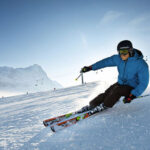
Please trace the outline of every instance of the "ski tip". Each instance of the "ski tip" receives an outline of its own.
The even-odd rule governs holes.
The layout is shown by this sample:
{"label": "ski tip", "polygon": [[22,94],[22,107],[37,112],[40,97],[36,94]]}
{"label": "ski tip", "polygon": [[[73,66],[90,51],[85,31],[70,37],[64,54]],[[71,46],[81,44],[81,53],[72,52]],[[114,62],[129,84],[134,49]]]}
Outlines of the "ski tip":
{"label": "ski tip", "polygon": [[56,132],[54,128],[54,126],[52,126],[50,127],[53,132]]}
{"label": "ski tip", "polygon": [[48,125],[44,120],[43,123],[46,128]]}

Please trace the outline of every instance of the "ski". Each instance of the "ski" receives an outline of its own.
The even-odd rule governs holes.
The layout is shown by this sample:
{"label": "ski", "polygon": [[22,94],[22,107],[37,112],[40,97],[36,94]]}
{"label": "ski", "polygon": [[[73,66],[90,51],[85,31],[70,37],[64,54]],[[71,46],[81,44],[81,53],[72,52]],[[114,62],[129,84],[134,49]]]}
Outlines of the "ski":
{"label": "ski", "polygon": [[[69,119],[70,118],[76,118],[77,115],[80,114],[79,116],[83,114],[84,114],[84,112],[80,113],[82,112],[76,111],[74,112],[73,112],[62,115],[48,119],[44,120],[43,123],[45,127],[50,126],[57,124],[59,123],[57,122],[62,122],[63,120],[63,122]],[[146,94],[148,95],[143,95],[136,98],[136,99],[145,97],[150,96],[150,94]],[[89,111],[85,111],[86,113]]]}
{"label": "ski", "polygon": [[82,114],[70,119],[64,121],[56,124],[55,125],[51,125],[50,128],[53,132],[56,132],[70,126],[77,123],[78,122],[87,118],[100,112],[102,111],[97,111],[96,109],[96,112],[93,108],[93,110],[83,113]]}
{"label": "ski", "polygon": [[[82,108],[77,111],[76,111],[62,115],[48,119],[44,120],[43,123],[45,127],[56,124],[59,122],[61,122],[67,119],[67,121],[70,117],[74,117],[78,115],[79,114],[83,114],[81,113],[87,112],[87,108],[86,110],[81,110],[85,107]],[[84,106],[87,107],[89,106]]]}
{"label": "ski", "polygon": [[49,126],[53,124],[55,124],[62,121],[63,120],[70,118],[70,117],[75,115],[76,114],[78,113],[76,112],[73,112],[66,114],[55,117],[48,119],[44,120],[43,123],[45,127]]}

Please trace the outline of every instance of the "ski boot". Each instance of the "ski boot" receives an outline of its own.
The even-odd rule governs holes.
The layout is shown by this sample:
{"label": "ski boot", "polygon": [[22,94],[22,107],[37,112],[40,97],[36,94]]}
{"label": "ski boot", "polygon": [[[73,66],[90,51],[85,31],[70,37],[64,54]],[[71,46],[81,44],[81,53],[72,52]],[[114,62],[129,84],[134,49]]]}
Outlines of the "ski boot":
{"label": "ski boot", "polygon": [[88,105],[85,106],[81,108],[81,109],[76,112],[78,113],[82,113],[88,111],[92,109],[92,107]]}
{"label": "ski boot", "polygon": [[102,104],[99,105],[94,108],[90,111],[92,114],[98,112],[102,111],[108,108],[108,107],[105,106],[103,102]]}

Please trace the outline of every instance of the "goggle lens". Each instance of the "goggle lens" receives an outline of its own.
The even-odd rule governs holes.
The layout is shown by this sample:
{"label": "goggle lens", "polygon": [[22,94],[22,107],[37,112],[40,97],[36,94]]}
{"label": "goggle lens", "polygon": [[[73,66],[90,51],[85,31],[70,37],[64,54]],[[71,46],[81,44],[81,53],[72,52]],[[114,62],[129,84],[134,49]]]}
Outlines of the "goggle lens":
{"label": "goggle lens", "polygon": [[125,55],[129,53],[129,51],[127,50],[119,50],[119,54],[121,55]]}

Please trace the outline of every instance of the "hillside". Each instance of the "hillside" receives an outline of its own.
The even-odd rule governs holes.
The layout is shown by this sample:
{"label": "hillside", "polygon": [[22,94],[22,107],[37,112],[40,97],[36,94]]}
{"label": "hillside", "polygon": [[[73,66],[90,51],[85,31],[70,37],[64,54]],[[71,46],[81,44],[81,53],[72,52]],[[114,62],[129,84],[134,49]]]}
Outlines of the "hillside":
{"label": "hillside", "polygon": [[[16,96],[7,98],[0,99],[0,150],[8,149],[13,150],[28,150],[26,149],[35,150],[80,150],[94,150],[92,149],[101,150],[149,150],[150,146],[149,140],[150,138],[150,120],[149,116],[150,112],[150,97],[141,98],[134,101],[130,104],[123,104],[121,101],[112,108],[95,116],[82,121],[79,123],[56,133],[52,133],[49,128],[45,128],[42,123],[44,119],[77,110],[88,103],[93,96],[97,94],[104,87],[101,82],[99,86],[94,82],[81,86],[77,86],[58,90],[49,92],[41,92],[33,94]],[[145,94],[149,93],[148,90]]]}

